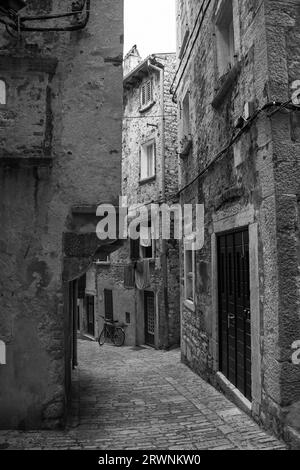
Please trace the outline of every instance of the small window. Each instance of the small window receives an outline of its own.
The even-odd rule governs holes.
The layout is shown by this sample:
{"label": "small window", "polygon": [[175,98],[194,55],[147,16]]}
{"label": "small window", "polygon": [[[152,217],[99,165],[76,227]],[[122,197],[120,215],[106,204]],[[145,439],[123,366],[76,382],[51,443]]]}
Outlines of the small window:
{"label": "small window", "polygon": [[140,178],[141,180],[145,180],[155,176],[155,142],[151,142],[146,144],[141,147],[140,166]]}
{"label": "small window", "polygon": [[146,106],[152,102],[153,100],[152,88],[152,84],[151,80],[147,80],[146,82],[142,84],[141,89],[141,106],[142,108]]}
{"label": "small window", "polygon": [[125,322],[128,324],[132,323],[131,322],[130,314],[129,312],[125,312]]}
{"label": "small window", "polygon": [[233,11],[232,0],[223,0],[223,1],[217,13],[216,24],[216,32],[218,63],[218,68],[219,76],[223,76],[232,69],[234,65],[235,51],[235,39],[234,34],[233,15]]}
{"label": "small window", "polygon": [[155,241],[151,236],[151,221],[149,221],[149,225],[150,224],[148,237],[146,240],[140,239],[140,257],[143,259],[154,259],[155,257]]}
{"label": "small window", "polygon": [[4,80],[0,80],[0,105],[6,105],[7,96],[6,95],[6,84]]}
{"label": "small window", "polygon": [[194,303],[195,297],[195,251],[193,250],[185,250],[185,262],[184,266],[185,270],[184,271],[185,293],[185,299]]}

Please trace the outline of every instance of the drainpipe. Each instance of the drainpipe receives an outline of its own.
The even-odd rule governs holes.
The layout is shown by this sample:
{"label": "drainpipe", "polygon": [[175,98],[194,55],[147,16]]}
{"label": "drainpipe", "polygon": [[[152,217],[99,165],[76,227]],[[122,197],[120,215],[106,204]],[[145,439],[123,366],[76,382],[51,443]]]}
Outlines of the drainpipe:
{"label": "drainpipe", "polygon": [[[164,80],[165,76],[164,71],[164,67],[160,67],[156,66],[151,63],[151,58],[148,61],[148,67],[154,70],[160,74],[160,104],[161,126],[161,163],[162,173],[161,171],[162,179],[162,202],[166,204],[166,195],[165,176],[166,172],[165,163],[165,111]],[[162,247],[161,262],[162,266],[163,286],[165,313],[165,336],[164,345],[168,350],[169,344],[169,314],[168,291],[168,280],[167,257],[167,245],[166,240],[162,239]]]}

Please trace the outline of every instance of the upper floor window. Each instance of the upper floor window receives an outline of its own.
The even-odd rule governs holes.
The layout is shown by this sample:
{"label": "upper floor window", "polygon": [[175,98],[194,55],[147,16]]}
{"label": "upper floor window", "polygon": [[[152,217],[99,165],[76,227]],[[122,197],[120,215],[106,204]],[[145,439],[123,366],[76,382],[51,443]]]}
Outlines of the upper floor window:
{"label": "upper floor window", "polygon": [[179,59],[181,60],[184,54],[189,38],[190,34],[188,26],[188,24],[186,24],[184,31],[184,35],[183,32],[183,28],[181,28],[181,34],[183,34],[183,36],[181,40],[180,48],[179,53]]}
{"label": "upper floor window", "polygon": [[[141,238],[142,234],[138,239],[134,240],[135,239],[130,239],[130,257],[132,260],[145,259],[154,259],[156,252],[156,245],[154,240],[151,235],[151,219],[148,222],[148,235],[146,239]],[[140,232],[141,229],[139,225],[136,231]],[[143,230],[145,232],[145,226]]]}
{"label": "upper floor window", "polygon": [[141,89],[141,97],[140,95],[141,102],[141,106],[142,108],[146,106],[152,102],[153,101],[152,82],[151,80],[148,80],[142,84]]}
{"label": "upper floor window", "polygon": [[216,29],[217,51],[218,67],[219,77],[224,75],[233,68],[234,64],[235,54],[235,39],[234,34],[233,11],[233,7],[232,0],[224,0],[219,2],[219,8],[216,14]]}
{"label": "upper floor window", "polygon": [[155,141],[151,141],[141,146],[140,159],[140,181],[145,180],[151,178],[155,176]]}
{"label": "upper floor window", "polygon": [[6,91],[6,84],[4,80],[0,80],[0,105],[5,105],[7,100]]}
{"label": "upper floor window", "polygon": [[152,237],[151,226],[151,217],[148,221],[148,235],[146,239],[141,238],[140,241],[140,257],[143,259],[151,259],[155,258],[155,241]]}

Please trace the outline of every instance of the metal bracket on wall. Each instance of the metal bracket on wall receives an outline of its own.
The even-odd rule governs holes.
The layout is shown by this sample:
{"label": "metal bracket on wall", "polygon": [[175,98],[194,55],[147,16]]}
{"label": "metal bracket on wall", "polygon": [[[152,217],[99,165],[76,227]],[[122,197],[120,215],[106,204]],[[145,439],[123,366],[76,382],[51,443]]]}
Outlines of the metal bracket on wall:
{"label": "metal bracket on wall", "polygon": [[[19,10],[24,8],[25,5],[23,1],[7,0],[0,8],[0,23],[4,24],[8,33],[12,36],[16,37],[14,33],[20,35],[23,31],[32,32],[57,31],[58,32],[77,31],[85,28],[89,22],[90,14],[90,6],[91,0],[83,0],[73,1],[71,7],[71,12],[60,13],[44,15],[28,16],[21,16]],[[34,26],[28,26],[27,22],[47,22],[57,20],[65,19],[67,18],[71,18],[73,24],[66,25]]]}

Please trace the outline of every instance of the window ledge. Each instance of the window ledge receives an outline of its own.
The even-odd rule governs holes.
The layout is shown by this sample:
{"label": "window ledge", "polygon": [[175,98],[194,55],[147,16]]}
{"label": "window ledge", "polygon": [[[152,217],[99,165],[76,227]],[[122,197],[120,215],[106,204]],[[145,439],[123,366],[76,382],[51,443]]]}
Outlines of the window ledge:
{"label": "window ledge", "polygon": [[156,101],[152,101],[150,102],[146,105],[139,108],[139,112],[142,113],[147,111],[153,107],[156,103]]}
{"label": "window ledge", "polygon": [[184,300],[184,306],[188,309],[193,312],[197,311],[196,310],[194,302],[193,302],[189,300]]}
{"label": "window ledge", "polygon": [[240,73],[241,69],[241,64],[239,61],[229,72],[221,77],[220,78],[218,82],[218,86],[216,92],[216,94],[212,102],[212,106],[216,109],[220,107],[228,93],[232,89],[235,84],[236,80]]}
{"label": "window ledge", "polygon": [[147,184],[151,182],[155,181],[156,177],[156,175],[153,176],[145,179],[143,179],[139,181],[139,185],[142,185]]}

